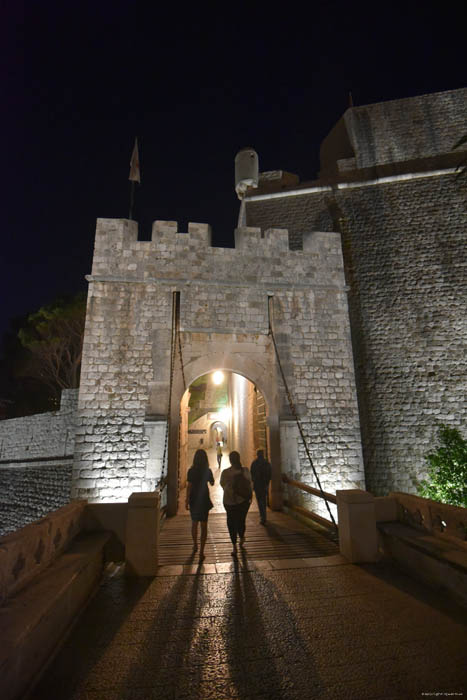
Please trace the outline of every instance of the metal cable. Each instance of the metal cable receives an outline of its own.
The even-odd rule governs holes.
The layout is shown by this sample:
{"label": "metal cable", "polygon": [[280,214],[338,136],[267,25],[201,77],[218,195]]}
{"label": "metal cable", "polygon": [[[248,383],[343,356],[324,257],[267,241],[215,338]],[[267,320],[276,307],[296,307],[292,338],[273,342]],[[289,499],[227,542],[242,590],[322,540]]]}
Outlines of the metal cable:
{"label": "metal cable", "polygon": [[181,369],[182,377],[184,392],[186,391],[186,383],[184,369],[183,358],[182,354],[181,337],[179,325],[179,320],[177,317],[177,330],[178,344],[178,348],[180,360]]}
{"label": "metal cable", "polygon": [[169,388],[168,403],[166,423],[165,440],[162,464],[161,478],[160,479],[159,484],[162,489],[165,484],[166,478],[165,472],[166,468],[166,457],[168,460],[168,450],[170,427],[171,403],[175,360],[176,348],[175,340],[176,330],[176,320],[175,316],[176,302],[176,297],[174,292],[172,300],[172,316],[171,339],[171,351],[170,374]]}

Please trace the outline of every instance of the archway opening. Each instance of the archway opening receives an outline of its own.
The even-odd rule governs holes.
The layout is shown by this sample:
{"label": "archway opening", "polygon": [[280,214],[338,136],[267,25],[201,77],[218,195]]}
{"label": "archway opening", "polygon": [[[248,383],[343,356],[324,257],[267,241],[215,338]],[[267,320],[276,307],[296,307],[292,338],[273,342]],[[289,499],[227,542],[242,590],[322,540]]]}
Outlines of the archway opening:
{"label": "archway opening", "polygon": [[187,472],[192,463],[195,451],[200,448],[205,449],[208,455],[209,463],[215,477],[215,485],[211,491],[215,511],[222,512],[222,491],[219,485],[220,472],[229,466],[228,453],[234,450],[239,451],[243,465],[249,467],[255,457],[257,449],[263,449],[267,456],[268,449],[267,409],[264,396],[255,384],[245,377],[232,371],[222,370],[215,370],[199,377],[189,386],[182,398],[180,406],[180,418],[178,474],[179,512],[183,512],[184,506],[183,500]]}

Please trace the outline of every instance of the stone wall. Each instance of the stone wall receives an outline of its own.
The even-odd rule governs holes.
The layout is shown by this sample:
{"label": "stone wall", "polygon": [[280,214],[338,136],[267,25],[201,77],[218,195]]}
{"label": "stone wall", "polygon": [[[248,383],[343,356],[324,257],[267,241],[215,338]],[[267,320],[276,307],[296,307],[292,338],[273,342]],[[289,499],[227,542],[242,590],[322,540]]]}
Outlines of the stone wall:
{"label": "stone wall", "polygon": [[[306,231],[302,251],[289,251],[287,230],[246,228],[236,230],[236,249],[211,248],[209,226],[189,223],[188,233],[178,233],[175,222],[155,222],[152,241],[138,242],[135,221],[98,219],[94,259],[89,288],[75,455],[74,492],[77,496],[96,500],[125,500],[132,491],[154,489],[154,481],[147,476],[148,439],[144,432],[145,416],[162,419],[167,412],[173,292],[179,292],[181,340],[187,386],[198,377],[217,368],[238,372],[256,384],[266,399],[270,427],[289,415],[268,330],[270,312],[292,391],[309,434],[319,431],[320,441],[315,443],[316,456],[328,470],[323,479],[328,489],[364,486],[350,332],[340,238],[339,234]],[[184,391],[178,357],[176,359],[172,421],[177,430],[178,404]],[[309,473],[303,453],[294,471],[304,477]],[[276,488],[280,490],[280,464],[276,464]],[[270,460],[280,462],[278,445]]]}
{"label": "stone wall", "polygon": [[357,169],[376,165],[436,156],[450,151],[458,140],[465,134],[467,89],[465,89],[384,102],[350,109],[346,113],[345,118],[350,139],[354,149]]}
{"label": "stone wall", "polygon": [[362,387],[362,406],[369,489],[379,494],[394,490],[414,493],[419,480],[425,476],[424,456],[434,444],[436,431],[441,422],[461,427],[465,424],[467,409],[467,380],[465,368],[465,349],[467,345],[467,326],[466,227],[465,192],[454,174],[345,191],[337,200],[348,223],[343,232],[349,278],[352,288],[351,304],[358,372]]}
{"label": "stone wall", "polygon": [[242,376],[237,374],[232,374],[230,377],[230,400],[232,409],[231,422],[231,432],[229,448],[229,452],[234,450],[239,452],[243,466],[249,467],[255,456],[254,451],[254,416],[255,400],[254,385]]}
{"label": "stone wall", "polygon": [[203,449],[208,450],[211,446],[210,441],[211,443],[210,427],[213,421],[208,418],[208,413],[204,413],[204,414],[191,423],[189,428],[192,432],[187,435],[188,449],[192,456],[197,449]]}
{"label": "stone wall", "polygon": [[0,536],[12,532],[29,524],[68,503],[70,499],[72,468],[72,458],[52,464],[42,463],[30,466],[0,467]]}
{"label": "stone wall", "polygon": [[145,476],[147,481],[151,484],[156,484],[163,475],[163,469],[164,447],[166,436],[167,423],[165,419],[157,420],[146,418],[143,428],[143,434],[148,446],[149,455],[146,461]]}
{"label": "stone wall", "polygon": [[299,251],[303,249],[303,242],[304,236],[309,230],[318,231],[333,231],[333,220],[330,214],[328,205],[332,200],[334,190],[330,187],[315,187],[311,193],[306,191],[301,194],[297,194],[293,196],[281,197],[277,195],[269,199],[257,199],[253,197],[247,201],[246,207],[247,225],[258,226],[262,231],[270,226],[271,221],[274,221],[276,226],[287,229],[289,233],[289,246],[291,250]]}
{"label": "stone wall", "polygon": [[50,512],[70,502],[72,468],[74,448],[74,435],[78,393],[78,389],[62,391],[60,411],[0,421],[0,536],[14,531],[46,515]]}
{"label": "stone wall", "polygon": [[263,450],[266,457],[269,455],[269,448],[267,442],[267,431],[266,412],[267,408],[263,396],[257,387],[255,389],[255,396],[253,412],[254,436],[254,446],[255,452],[259,449]]}
{"label": "stone wall", "polygon": [[62,391],[60,410],[46,413],[0,421],[0,461],[61,456],[72,456],[74,451],[74,423],[78,397],[78,389],[71,389]]}
{"label": "stone wall", "polygon": [[466,393],[465,350],[467,346],[467,309],[465,181],[447,171],[439,174],[428,173],[343,187],[315,188],[300,195],[251,200],[246,206],[248,224],[266,228],[272,225],[287,226],[300,239],[301,231],[318,226],[327,231],[341,230],[347,282],[350,286],[349,300],[367,483],[367,488],[376,494],[385,494],[392,490],[414,493],[418,481],[425,476],[424,456],[434,443],[438,425],[443,422],[459,427],[466,424]]}
{"label": "stone wall", "polygon": [[343,159],[339,164],[339,170],[351,168],[361,169],[410,161],[421,162],[450,152],[466,131],[466,114],[467,88],[349,108],[323,142],[321,149],[321,174],[334,170],[332,161]]}

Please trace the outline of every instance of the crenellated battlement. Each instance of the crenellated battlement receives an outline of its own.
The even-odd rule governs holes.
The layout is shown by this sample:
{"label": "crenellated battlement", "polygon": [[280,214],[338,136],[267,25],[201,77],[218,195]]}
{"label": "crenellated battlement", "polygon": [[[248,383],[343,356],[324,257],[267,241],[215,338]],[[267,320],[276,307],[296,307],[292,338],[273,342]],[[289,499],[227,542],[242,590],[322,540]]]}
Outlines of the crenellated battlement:
{"label": "crenellated battlement", "polygon": [[188,232],[184,232],[178,231],[178,222],[174,221],[159,221],[154,222],[152,228],[152,242],[176,245],[185,245],[188,243],[198,244],[204,247],[211,247],[212,233],[211,228],[208,224],[192,223],[188,223]]}
{"label": "crenellated battlement", "polygon": [[[189,222],[187,232],[178,231],[178,222],[157,220],[153,224],[152,228],[151,243],[162,244],[175,246],[194,244],[207,248],[212,247],[212,230],[210,224]],[[243,250],[253,244],[271,248],[275,247],[279,250],[288,250],[288,229],[269,228],[263,235],[260,227],[243,227],[235,230],[235,248]],[[125,219],[108,219],[98,218],[96,232],[96,245],[111,243],[110,237],[113,241],[132,242],[138,242],[138,223],[134,221]],[[148,241],[141,241],[142,244]]]}
{"label": "crenellated battlement", "polygon": [[124,219],[98,219],[97,223],[92,274],[96,276],[116,276],[120,278],[146,280],[164,278],[207,280],[229,277],[232,281],[253,283],[258,280],[287,283],[343,285],[343,269],[340,234],[329,232],[309,232],[303,234],[303,251],[293,251],[289,249],[287,229],[271,228],[264,231],[257,227],[240,227],[235,230],[235,248],[224,248],[212,246],[211,228],[208,224],[189,223],[187,232],[180,232],[176,221],[154,221],[151,241],[138,241],[138,222]]}
{"label": "crenellated battlement", "polygon": [[[180,331],[179,354],[183,362],[186,384],[217,368],[234,371],[254,381],[267,396],[274,453],[279,461],[279,442],[283,437],[288,463],[299,460],[295,433],[280,427],[279,416],[288,415],[281,390],[273,346],[269,335],[271,319],[301,415],[313,417],[313,426],[322,420],[318,432],[332,435],[320,458],[333,465],[341,483],[359,486],[364,480],[358,444],[358,413],[353,388],[353,374],[346,292],[340,234],[331,232],[303,231],[303,250],[289,250],[287,229],[272,227],[240,227],[235,230],[235,248],[212,247],[211,228],[203,223],[189,223],[184,232],[175,221],[154,221],[151,240],[138,241],[138,222],[121,219],[98,219],[92,274],[88,279],[90,283],[80,389],[80,422],[75,447],[74,495],[91,499],[125,500],[132,491],[151,491],[160,475],[164,458],[164,428],[169,392],[184,392],[178,361],[171,374],[171,329],[177,317]],[[254,416],[240,391],[236,397],[239,420],[254,424]],[[345,427],[334,441],[333,431],[321,429],[331,421]],[[173,415],[178,417],[181,394],[172,404]],[[144,418],[157,415],[157,429]],[[172,459],[170,455],[168,471],[171,480]],[[236,422],[243,435],[243,423]],[[349,428],[349,414],[354,425]]]}

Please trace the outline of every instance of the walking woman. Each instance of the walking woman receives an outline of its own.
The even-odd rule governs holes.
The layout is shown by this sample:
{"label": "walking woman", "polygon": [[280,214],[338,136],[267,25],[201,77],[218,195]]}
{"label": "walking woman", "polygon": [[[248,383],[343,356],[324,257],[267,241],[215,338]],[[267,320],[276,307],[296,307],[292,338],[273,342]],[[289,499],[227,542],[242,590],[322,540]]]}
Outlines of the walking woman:
{"label": "walking woman", "polygon": [[227,513],[227,524],[231,540],[233,545],[232,556],[237,557],[236,545],[237,541],[237,535],[240,539],[240,546],[243,547],[245,539],[245,523],[246,517],[252,498],[252,483],[249,470],[241,466],[240,456],[237,451],[233,451],[229,455],[231,467],[226,469],[221,473],[220,484],[224,491],[223,503]]}
{"label": "walking woman", "polygon": [[209,511],[213,506],[210,498],[208,482],[214,486],[214,479],[213,474],[210,468],[206,451],[202,449],[198,449],[194,455],[193,464],[188,471],[187,480],[186,500],[185,507],[190,510],[192,522],[193,551],[196,552],[198,548],[197,538],[198,534],[198,522],[201,522],[201,530],[199,560],[204,560],[204,552],[207,535],[207,523]]}

